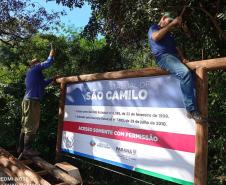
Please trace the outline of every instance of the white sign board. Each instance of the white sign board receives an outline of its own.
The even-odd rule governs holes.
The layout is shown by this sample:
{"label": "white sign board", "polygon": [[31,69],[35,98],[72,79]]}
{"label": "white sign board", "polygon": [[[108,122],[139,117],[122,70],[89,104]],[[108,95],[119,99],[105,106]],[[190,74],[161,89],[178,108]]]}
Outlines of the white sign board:
{"label": "white sign board", "polygon": [[194,184],[195,144],[195,121],[186,117],[186,111],[183,104],[179,81],[170,75],[164,75],[162,76],[144,77],[115,80],[105,80],[72,84],[68,84],[66,90],[66,94],[62,144],[62,151],[100,161],[163,179],[181,184]]}

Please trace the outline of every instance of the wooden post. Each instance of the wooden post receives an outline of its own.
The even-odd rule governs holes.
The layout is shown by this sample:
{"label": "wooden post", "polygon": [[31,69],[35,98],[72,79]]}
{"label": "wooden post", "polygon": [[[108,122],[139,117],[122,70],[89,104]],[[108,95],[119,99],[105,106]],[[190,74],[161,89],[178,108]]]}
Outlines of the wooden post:
{"label": "wooden post", "polygon": [[65,91],[66,87],[65,83],[61,83],[60,86],[60,94],[59,109],[59,113],[58,126],[57,135],[56,152],[56,161],[59,161],[61,158],[61,149],[62,135],[63,123],[64,115],[64,111],[65,95],[66,94]]}
{"label": "wooden post", "polygon": [[[196,142],[195,163],[195,185],[207,185],[207,167],[208,147],[208,123],[205,121],[203,121],[199,123],[196,123]],[[201,67],[196,69],[196,83],[198,107],[199,111],[203,118],[207,118],[208,112],[208,87],[207,72],[206,68]]]}

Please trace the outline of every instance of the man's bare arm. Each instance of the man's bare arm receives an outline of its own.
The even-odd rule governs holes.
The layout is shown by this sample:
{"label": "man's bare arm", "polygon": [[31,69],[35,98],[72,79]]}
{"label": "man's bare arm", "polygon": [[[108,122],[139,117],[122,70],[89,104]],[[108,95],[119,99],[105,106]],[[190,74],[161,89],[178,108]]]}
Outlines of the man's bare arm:
{"label": "man's bare arm", "polygon": [[49,54],[50,57],[53,57],[55,54],[55,52],[52,48]]}
{"label": "man's bare arm", "polygon": [[158,41],[160,40],[164,37],[167,32],[168,32],[174,27],[181,24],[182,20],[182,18],[180,17],[176,17],[173,21],[164,27],[157,31],[152,33],[152,38],[154,41]]}

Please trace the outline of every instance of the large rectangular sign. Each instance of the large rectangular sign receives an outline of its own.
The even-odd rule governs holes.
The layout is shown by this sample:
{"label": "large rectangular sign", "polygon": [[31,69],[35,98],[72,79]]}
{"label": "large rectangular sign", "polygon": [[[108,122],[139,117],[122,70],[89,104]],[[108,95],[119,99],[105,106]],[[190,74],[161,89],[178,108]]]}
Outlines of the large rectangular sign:
{"label": "large rectangular sign", "polygon": [[195,121],[186,117],[186,111],[183,104],[179,81],[170,75],[161,75],[163,76],[143,77],[114,80],[105,80],[72,84],[68,84],[66,90],[65,108],[62,141],[62,149],[63,151],[93,159],[118,166],[128,169],[181,184],[194,184],[195,143]]}

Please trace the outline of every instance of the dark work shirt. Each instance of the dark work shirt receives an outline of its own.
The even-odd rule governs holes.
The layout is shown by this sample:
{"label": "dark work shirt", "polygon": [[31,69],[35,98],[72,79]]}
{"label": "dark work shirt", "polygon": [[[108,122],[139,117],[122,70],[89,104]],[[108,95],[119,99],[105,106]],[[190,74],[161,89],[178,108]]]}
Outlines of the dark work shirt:
{"label": "dark work shirt", "polygon": [[166,34],[162,39],[158,41],[154,41],[152,38],[152,33],[161,29],[159,25],[158,24],[154,24],[149,28],[148,35],[148,36],[150,47],[152,51],[152,53],[155,57],[157,61],[160,60],[162,54],[171,54],[177,57],[178,57],[176,47],[176,43],[174,38],[172,34],[170,33],[166,33]]}
{"label": "dark work shirt", "polygon": [[43,95],[44,89],[47,85],[51,83],[53,79],[52,78],[48,79],[45,79],[44,74],[43,76],[42,70],[48,68],[53,62],[53,57],[51,57],[49,56],[47,60],[41,63],[36,64],[30,67],[27,72],[25,80],[26,90],[25,94],[24,99],[28,99],[41,100]]}

